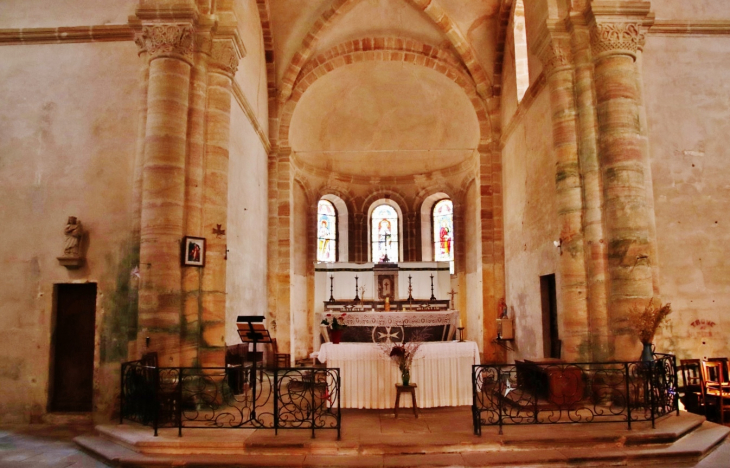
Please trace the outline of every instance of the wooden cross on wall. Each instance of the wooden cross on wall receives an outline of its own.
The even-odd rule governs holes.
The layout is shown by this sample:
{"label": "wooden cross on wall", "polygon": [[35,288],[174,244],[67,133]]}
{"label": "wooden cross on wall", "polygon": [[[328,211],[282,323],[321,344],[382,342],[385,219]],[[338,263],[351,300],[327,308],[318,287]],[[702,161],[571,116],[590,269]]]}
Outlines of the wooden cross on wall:
{"label": "wooden cross on wall", "polygon": [[454,296],[458,294],[458,292],[455,292],[453,288],[452,288],[450,292],[446,293],[451,296],[451,309],[454,310]]}

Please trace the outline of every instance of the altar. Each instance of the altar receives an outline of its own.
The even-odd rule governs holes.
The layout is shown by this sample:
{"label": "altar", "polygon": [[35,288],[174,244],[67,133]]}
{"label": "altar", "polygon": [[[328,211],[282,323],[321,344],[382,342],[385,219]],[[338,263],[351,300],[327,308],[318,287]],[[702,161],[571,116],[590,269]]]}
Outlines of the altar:
{"label": "altar", "polygon": [[328,329],[319,326],[328,313],[338,317],[346,314],[345,322],[348,326],[343,332],[343,342],[377,342],[380,335],[385,334],[387,338],[392,333],[398,333],[397,341],[409,340],[413,337],[429,341],[445,341],[455,338],[459,316],[450,299],[451,280],[448,262],[367,263],[363,264],[340,262],[336,263],[316,263],[315,268],[315,284],[314,317],[312,334],[314,351],[319,349],[320,344],[329,340]]}
{"label": "altar", "polygon": [[[408,341],[447,341],[455,338],[459,317],[459,310],[415,310],[380,312],[371,310],[363,311],[349,309],[349,313],[345,311],[335,312],[322,312],[318,318],[318,323],[332,315],[339,317],[338,321],[348,326],[342,332],[342,342],[379,342],[388,340],[397,342]],[[326,341],[330,341],[328,334],[329,330],[325,327],[321,327],[321,332]]]}
{"label": "altar", "polygon": [[[346,408],[356,408],[387,409],[393,407],[396,392],[395,384],[400,382],[400,371],[377,343],[324,343],[319,350],[318,359],[329,367],[340,369],[341,383],[341,407]],[[417,384],[416,395],[419,407],[462,406],[472,405],[472,366],[480,362],[478,347],[475,342],[429,342],[421,344],[414,358],[411,369],[411,382]],[[410,399],[401,399],[401,407],[410,407]]]}

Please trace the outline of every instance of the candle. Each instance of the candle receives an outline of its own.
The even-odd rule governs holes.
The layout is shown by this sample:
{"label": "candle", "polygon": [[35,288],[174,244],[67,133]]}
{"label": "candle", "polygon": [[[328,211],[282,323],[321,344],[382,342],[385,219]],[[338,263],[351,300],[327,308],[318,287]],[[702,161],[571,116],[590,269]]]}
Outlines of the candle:
{"label": "candle", "polygon": [[460,317],[459,320],[458,328],[463,328],[462,320]]}

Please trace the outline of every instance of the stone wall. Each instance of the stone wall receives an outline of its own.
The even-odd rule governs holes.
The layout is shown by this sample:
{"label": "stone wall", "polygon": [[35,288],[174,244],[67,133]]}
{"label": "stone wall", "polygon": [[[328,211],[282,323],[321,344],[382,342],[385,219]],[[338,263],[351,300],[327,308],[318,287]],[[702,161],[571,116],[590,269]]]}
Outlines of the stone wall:
{"label": "stone wall", "polygon": [[730,150],[726,140],[730,132],[729,89],[727,79],[730,74],[730,35],[719,36],[649,35],[643,56],[643,73],[658,242],[662,300],[671,303],[674,311],[656,342],[658,351],[676,353],[679,358],[699,358],[729,355],[730,318],[727,313],[730,303],[730,229],[727,217],[730,207],[730,191],[728,181],[730,170]]}
{"label": "stone wall", "polygon": [[[524,110],[511,133],[506,135],[503,153],[505,198],[504,199],[506,269],[505,273],[507,313],[515,321],[515,353],[510,354],[511,359],[542,357],[542,315],[539,276],[558,273],[559,249],[552,243],[560,237],[560,229],[557,220],[555,165],[551,139],[546,138],[551,132],[549,89],[543,88],[533,102],[523,101]],[[556,275],[557,287],[560,288],[560,275]]]}
{"label": "stone wall", "polygon": [[[138,262],[138,241],[132,238],[132,189],[137,131],[138,59],[135,45],[129,42],[34,45],[9,45],[0,47],[0,103],[0,190],[4,223],[0,223],[3,245],[0,251],[0,281],[3,285],[0,329],[0,422],[27,421],[46,412],[49,372],[55,283],[94,282],[98,284],[96,311],[97,340],[95,356],[95,411],[110,414],[115,403],[116,392],[107,389],[117,387],[118,363],[128,356],[127,347],[136,326],[135,277],[130,274]],[[63,254],[64,239],[63,230],[68,216],[77,216],[89,234],[85,244],[86,262],[82,268],[71,271],[60,265],[56,258]]]}

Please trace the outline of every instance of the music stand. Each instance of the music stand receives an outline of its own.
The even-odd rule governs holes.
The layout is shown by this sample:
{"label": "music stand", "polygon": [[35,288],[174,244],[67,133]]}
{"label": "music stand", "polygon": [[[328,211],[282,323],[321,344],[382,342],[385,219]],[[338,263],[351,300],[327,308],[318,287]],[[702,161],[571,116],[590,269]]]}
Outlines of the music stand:
{"label": "music stand", "polygon": [[[253,343],[252,376],[252,399],[255,403],[256,395],[256,356],[258,343],[272,343],[272,338],[268,331],[263,323],[265,317],[261,316],[237,316],[237,322],[238,332],[242,343]],[[256,418],[256,407],[254,402],[252,409],[251,416],[252,420]]]}

